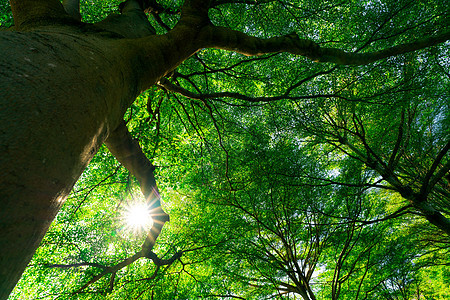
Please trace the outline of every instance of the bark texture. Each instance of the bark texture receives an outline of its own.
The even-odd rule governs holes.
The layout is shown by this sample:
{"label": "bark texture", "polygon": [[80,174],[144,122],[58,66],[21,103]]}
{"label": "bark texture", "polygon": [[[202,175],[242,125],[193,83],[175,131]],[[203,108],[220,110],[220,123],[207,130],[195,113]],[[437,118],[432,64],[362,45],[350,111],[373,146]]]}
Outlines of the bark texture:
{"label": "bark texture", "polygon": [[84,38],[72,36],[68,33],[3,33],[0,42],[1,55],[8,57],[8,62],[3,61],[0,71],[0,87],[2,98],[0,105],[0,152],[0,164],[2,171],[0,175],[0,268],[0,299],[5,299],[19,278],[57,212],[81,173],[111,130],[119,124],[124,111],[138,93],[129,64],[121,64],[122,54],[119,47],[95,37]]}

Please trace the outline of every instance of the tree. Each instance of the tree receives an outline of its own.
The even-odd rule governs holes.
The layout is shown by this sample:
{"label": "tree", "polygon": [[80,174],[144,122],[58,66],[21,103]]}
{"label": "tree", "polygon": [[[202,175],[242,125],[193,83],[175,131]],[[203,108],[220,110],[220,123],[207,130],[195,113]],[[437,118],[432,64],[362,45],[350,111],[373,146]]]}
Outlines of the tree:
{"label": "tree", "polygon": [[[122,13],[93,24],[79,22],[78,1],[64,1],[65,8],[56,0],[10,1],[15,25],[13,29],[1,32],[0,46],[2,50],[1,75],[1,165],[3,172],[0,183],[1,214],[0,261],[0,299],[5,299],[13,288],[56,214],[84,169],[104,142],[115,156],[139,181],[141,190],[155,211],[153,228],[139,251],[123,262],[104,270],[105,274],[113,274],[123,266],[144,257],[161,263],[151,250],[168,217],[161,208],[153,173],[154,167],[128,133],[123,123],[125,113],[139,94],[155,85],[199,101],[203,110],[210,115],[225,157],[225,177],[233,188],[229,177],[230,159],[215,116],[217,109],[212,99],[234,98],[249,103],[267,103],[282,100],[296,106],[299,99],[345,99],[342,90],[356,88],[351,83],[334,83],[329,94],[322,84],[315,89],[311,84],[324,75],[363,71],[372,74],[364,79],[376,83],[380,76],[374,63],[382,60],[383,70],[391,70],[395,79],[385,81],[385,95],[391,95],[396,86],[395,73],[403,54],[428,48],[443,54],[449,38],[448,19],[444,3],[433,2],[425,6],[410,2],[373,5],[328,3],[322,7],[306,2],[293,4],[266,0],[260,5],[255,1],[186,1],[171,8],[151,1],[128,1],[121,7]],[[323,140],[354,157],[379,174],[387,187],[396,191],[409,201],[414,211],[421,214],[431,223],[448,234],[450,230],[445,196],[448,183],[448,128],[445,115],[437,113],[424,114],[444,125],[431,126],[430,132],[438,132],[438,150],[428,143],[423,149],[428,158],[419,172],[420,185],[414,175],[404,171],[400,153],[410,157],[402,140],[403,125],[412,133],[417,123],[408,113],[422,106],[403,107],[397,138],[392,150],[374,148],[366,139],[367,126],[358,114],[363,107],[339,109],[336,116],[318,101],[304,101],[313,104],[301,110],[310,112],[297,123],[321,139],[316,144],[318,148]],[[229,73],[226,68],[215,70],[206,61],[194,55],[204,48],[225,50],[249,56],[260,56],[263,63],[273,57],[279,62],[294,61],[299,70],[285,89],[260,85],[249,89],[251,96],[233,91],[229,83],[222,86],[230,91],[214,90],[210,92],[199,90],[195,73],[187,74],[175,69],[192,55],[205,70],[200,75],[209,76],[214,82],[242,75]],[[266,25],[249,14],[252,22],[246,25],[228,21],[221,15],[224,9],[235,14],[255,6],[265,15],[273,10],[291,17],[279,20],[267,30],[268,36],[261,35],[259,29]],[[356,36],[345,35],[343,40],[335,40],[339,28],[326,29],[321,17],[338,24],[348,18]],[[342,9],[365,14],[373,21],[360,25],[347,13],[341,21]],[[157,119],[155,131],[159,130],[161,107],[149,101],[150,120]],[[160,26],[158,36],[142,10],[150,12]],[[250,62],[257,62],[259,57],[236,62],[231,69],[237,70]],[[237,57],[223,54],[208,58],[218,63]],[[446,61],[441,62],[436,54],[435,68],[443,67],[438,76],[445,76]],[[163,11],[177,15],[166,24],[159,16]],[[370,99],[377,91],[364,89],[369,95],[357,96],[349,100]],[[294,24],[306,30],[300,37],[283,29],[294,30]],[[187,121],[195,124],[192,118],[200,107],[191,106]],[[298,59],[297,55],[325,64],[321,65]],[[445,93],[435,101],[445,108]],[[291,57],[268,55],[281,52],[291,53]],[[320,111],[328,112],[326,121],[316,114]],[[224,101],[228,108],[240,104]],[[187,106],[180,99],[181,107],[188,114]],[[426,82],[416,82],[419,90]],[[266,91],[271,92],[271,98],[262,94]],[[406,11],[416,13],[406,18]],[[341,116],[349,122],[340,124]],[[345,68],[339,65],[363,66]],[[400,171],[392,170],[393,165],[399,167]],[[288,122],[282,125],[287,130]],[[420,20],[413,19],[420,14]]]}

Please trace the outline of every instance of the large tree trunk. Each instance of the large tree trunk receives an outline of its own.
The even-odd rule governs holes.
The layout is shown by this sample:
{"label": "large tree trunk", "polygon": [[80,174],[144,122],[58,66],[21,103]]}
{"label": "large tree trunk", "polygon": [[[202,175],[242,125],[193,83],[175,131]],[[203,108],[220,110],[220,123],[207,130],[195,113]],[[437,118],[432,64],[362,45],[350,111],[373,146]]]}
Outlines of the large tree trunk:
{"label": "large tree trunk", "polygon": [[[7,298],[39,244],[53,219],[76,181],[99,147],[113,130],[121,123],[125,111],[141,91],[149,87],[196,51],[194,40],[195,32],[183,24],[164,36],[149,36],[139,39],[124,39],[112,32],[104,32],[95,26],[78,24],[67,26],[63,24],[26,29],[26,32],[2,32],[0,39],[1,59],[0,78],[0,169],[0,266],[0,300]],[[113,18],[113,25],[123,26]]]}
{"label": "large tree trunk", "polygon": [[114,41],[93,36],[74,35],[71,31],[63,32],[59,29],[59,33],[44,34],[32,33],[3,33],[0,42],[2,57],[7,58],[0,70],[0,153],[0,299],[6,299],[35,251],[54,217],[81,173],[107,136],[120,122],[124,112],[139,92],[132,58],[127,55],[126,48]]}

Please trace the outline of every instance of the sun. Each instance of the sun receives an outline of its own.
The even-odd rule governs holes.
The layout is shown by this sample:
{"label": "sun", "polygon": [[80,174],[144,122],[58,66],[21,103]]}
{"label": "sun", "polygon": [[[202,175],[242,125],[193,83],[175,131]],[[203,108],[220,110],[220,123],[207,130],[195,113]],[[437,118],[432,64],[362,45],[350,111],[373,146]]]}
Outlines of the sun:
{"label": "sun", "polygon": [[153,221],[150,212],[149,206],[145,203],[134,203],[127,207],[124,211],[124,221],[126,225],[130,230],[134,232],[147,231],[152,227]]}

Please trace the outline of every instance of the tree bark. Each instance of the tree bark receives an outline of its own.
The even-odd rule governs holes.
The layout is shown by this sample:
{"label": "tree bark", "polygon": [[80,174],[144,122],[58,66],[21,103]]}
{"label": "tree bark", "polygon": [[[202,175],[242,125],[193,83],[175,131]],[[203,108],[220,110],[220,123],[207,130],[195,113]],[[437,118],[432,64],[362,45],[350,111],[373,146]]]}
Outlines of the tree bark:
{"label": "tree bark", "polygon": [[7,57],[9,61],[3,61],[0,71],[0,88],[1,92],[0,113],[0,164],[2,172],[0,176],[0,232],[0,299],[5,299],[13,288],[49,226],[79,176],[110,132],[119,124],[125,110],[138,94],[131,65],[122,62],[125,53],[117,45],[95,37],[84,38],[65,32],[46,34],[31,33],[23,34],[8,32],[1,35],[0,46],[3,57]]}

